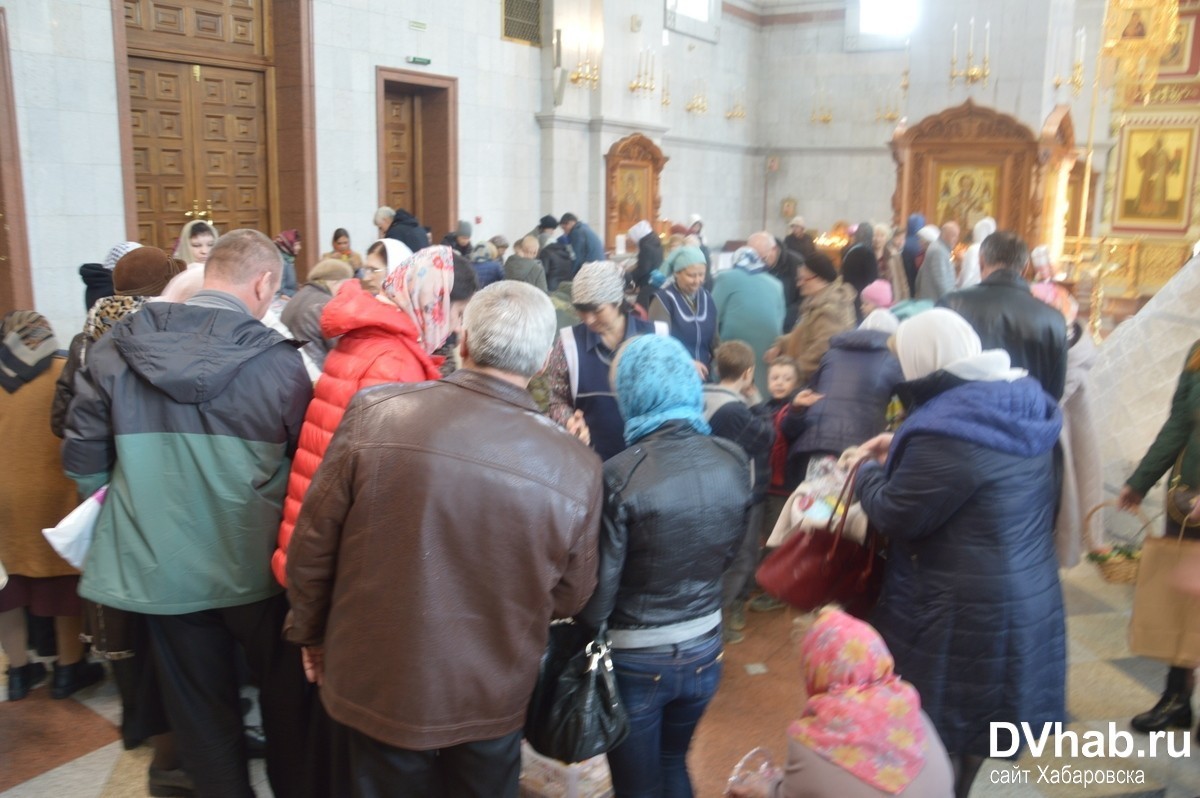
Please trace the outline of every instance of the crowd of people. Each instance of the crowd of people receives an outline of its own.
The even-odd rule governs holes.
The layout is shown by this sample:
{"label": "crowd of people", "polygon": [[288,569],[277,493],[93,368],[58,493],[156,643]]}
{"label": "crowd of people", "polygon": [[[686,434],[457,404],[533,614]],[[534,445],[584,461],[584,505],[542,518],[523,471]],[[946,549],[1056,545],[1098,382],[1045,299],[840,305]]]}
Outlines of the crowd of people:
{"label": "crowd of people", "polygon": [[[299,232],[218,231],[205,220],[185,225],[173,253],[127,241],[84,270],[88,319],[64,355],[46,319],[30,309],[5,315],[0,346],[0,428],[32,467],[5,488],[0,557],[10,576],[0,595],[0,642],[8,659],[8,699],[21,700],[48,675],[27,653],[27,613],[56,619],[52,696],[61,699],[105,677],[106,660],[121,692],[125,746],[152,744],[151,795],[251,796],[246,759],[261,746],[274,795],[517,795],[524,717],[552,619],[606,631],[630,734],[607,754],[616,796],[692,795],[686,757],[696,727],[721,683],[723,647],[744,640],[747,610],[769,612],[785,605],[757,588],[753,574],[790,496],[849,452],[862,461],[854,496],[889,548],[884,589],[868,625],[832,608],[821,613],[800,648],[808,702],[789,731],[789,767],[771,784],[738,787],[734,795],[967,795],[988,750],[989,723],[1065,721],[1065,623],[1058,567],[1079,561],[1079,511],[1099,502],[1085,375],[1094,349],[1075,318],[1079,307],[1015,235],[983,219],[964,243],[954,222],[936,228],[915,214],[903,230],[862,221],[843,253],[821,251],[797,216],[786,239],[751,232],[718,274],[699,216],[660,235],[644,220],[627,232],[635,251],[611,260],[594,230],[572,213],[544,217],[524,236],[473,242],[473,225],[463,220],[439,242],[406,210],[381,207],[373,217],[380,236],[360,256],[341,227],[315,266],[298,276]],[[1177,457],[1188,475],[1200,464],[1181,455],[1195,435],[1193,385],[1121,499],[1132,508]],[[57,557],[39,533],[103,488],[106,492],[81,574]],[[1136,727],[1149,731],[1191,719],[1189,664],[1173,663],[1166,696]],[[263,739],[245,726],[241,686],[258,686]]]}

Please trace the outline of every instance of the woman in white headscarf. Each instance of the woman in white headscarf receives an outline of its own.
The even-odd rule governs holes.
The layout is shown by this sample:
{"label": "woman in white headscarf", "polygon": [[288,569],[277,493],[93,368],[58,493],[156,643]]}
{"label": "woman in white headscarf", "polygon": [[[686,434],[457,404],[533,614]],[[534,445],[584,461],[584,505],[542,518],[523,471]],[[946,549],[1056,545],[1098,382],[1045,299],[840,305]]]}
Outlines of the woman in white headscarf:
{"label": "woman in white headscarf", "polygon": [[[1065,620],[1053,535],[1057,490],[1053,450],[1062,426],[1056,402],[1022,369],[1013,369],[1005,350],[983,351],[977,334],[959,314],[938,307],[901,324],[893,341],[906,382],[899,389],[911,413],[895,435],[881,435],[859,450],[872,460],[862,466],[855,490],[866,514],[890,543],[885,584],[872,621],[894,653],[898,675],[914,684],[955,765],[956,796],[965,797],[984,759],[991,753],[989,733],[992,722],[1027,723],[1037,730],[1046,722],[1065,721]],[[1000,746],[1018,751],[1017,741],[1000,739]]]}
{"label": "woman in white headscarf", "polygon": [[966,288],[980,283],[982,278],[979,257],[979,253],[982,241],[997,230],[996,220],[991,217],[985,217],[976,223],[973,229],[971,240],[971,244],[964,253],[961,268],[957,282],[958,288]]}

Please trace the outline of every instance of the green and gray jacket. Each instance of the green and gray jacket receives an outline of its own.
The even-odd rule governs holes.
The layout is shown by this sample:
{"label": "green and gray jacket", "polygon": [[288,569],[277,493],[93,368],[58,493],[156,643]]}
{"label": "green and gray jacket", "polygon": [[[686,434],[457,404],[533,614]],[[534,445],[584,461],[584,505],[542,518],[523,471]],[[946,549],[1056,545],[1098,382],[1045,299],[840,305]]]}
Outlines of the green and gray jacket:
{"label": "green and gray jacket", "polygon": [[1200,367],[1200,342],[1196,342],[1190,349],[1172,401],[1170,415],[1134,473],[1126,483],[1143,497],[1159,479],[1180,460],[1180,473],[1183,483],[1193,488],[1200,487]]}
{"label": "green and gray jacket", "polygon": [[186,304],[152,303],[122,321],[90,348],[87,367],[78,373],[63,446],[63,467],[86,494],[109,483],[80,586],[81,596],[105,605],[148,614],[181,614],[251,603],[281,592],[270,571],[290,464],[312,390],[296,345],[260,323],[237,298],[219,291],[202,291]]}

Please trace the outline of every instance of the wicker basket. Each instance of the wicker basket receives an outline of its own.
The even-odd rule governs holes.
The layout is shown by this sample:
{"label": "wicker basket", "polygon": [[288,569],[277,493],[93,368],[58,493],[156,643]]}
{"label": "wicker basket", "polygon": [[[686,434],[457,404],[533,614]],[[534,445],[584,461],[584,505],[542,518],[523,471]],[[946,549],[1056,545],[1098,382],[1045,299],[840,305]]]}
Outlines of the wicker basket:
{"label": "wicker basket", "polygon": [[[1138,572],[1139,560],[1122,555],[1117,555],[1105,560],[1095,561],[1101,573],[1102,578],[1109,583],[1124,584],[1131,584],[1136,582]],[[1094,516],[1101,510],[1107,507],[1114,507],[1118,506],[1116,501],[1107,501],[1099,504],[1091,509],[1085,518],[1084,523],[1085,529],[1089,526]],[[1139,509],[1136,515],[1143,522],[1138,534],[1143,535],[1148,527],[1153,523],[1153,519],[1149,517]]]}

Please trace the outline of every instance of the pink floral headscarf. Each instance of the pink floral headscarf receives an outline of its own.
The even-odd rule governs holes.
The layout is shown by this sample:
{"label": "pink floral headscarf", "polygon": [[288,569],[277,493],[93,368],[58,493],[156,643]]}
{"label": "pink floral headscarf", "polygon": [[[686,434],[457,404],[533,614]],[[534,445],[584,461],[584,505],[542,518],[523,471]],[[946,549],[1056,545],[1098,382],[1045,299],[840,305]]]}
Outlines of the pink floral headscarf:
{"label": "pink floral headscarf", "polygon": [[426,352],[432,354],[442,346],[451,334],[450,296],[454,279],[453,250],[449,247],[440,245],[423,248],[405,259],[392,270],[389,262],[389,273],[383,284],[383,290],[392,301],[414,321],[421,336],[420,341]]}
{"label": "pink floral headscarf", "polygon": [[879,634],[869,625],[835,609],[823,611],[805,638],[800,650],[809,698],[802,718],[789,725],[789,734],[808,748],[867,783],[891,795],[901,792],[917,777],[925,763],[928,740],[920,709],[920,698],[915,688],[895,675],[893,658]]}

